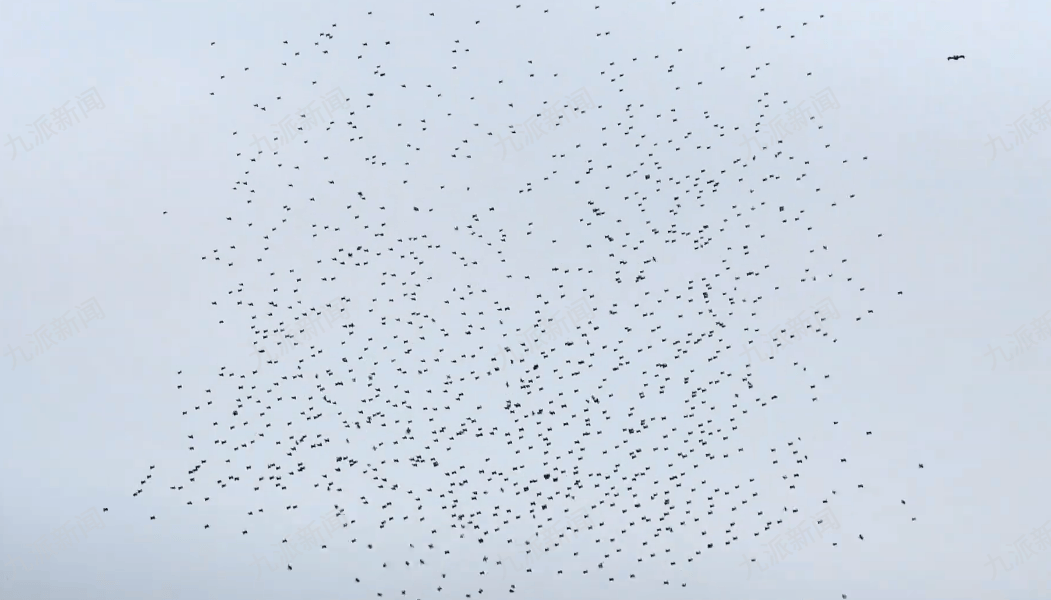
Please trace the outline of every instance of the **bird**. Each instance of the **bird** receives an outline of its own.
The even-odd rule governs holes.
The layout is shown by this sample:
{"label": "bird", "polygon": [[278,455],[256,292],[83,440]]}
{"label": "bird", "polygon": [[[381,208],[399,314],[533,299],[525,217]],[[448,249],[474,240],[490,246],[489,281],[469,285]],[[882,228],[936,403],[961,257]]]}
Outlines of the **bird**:
{"label": "bird", "polygon": [[965,58],[963,55],[953,55],[955,56],[950,56],[946,59],[949,60],[957,60]]}

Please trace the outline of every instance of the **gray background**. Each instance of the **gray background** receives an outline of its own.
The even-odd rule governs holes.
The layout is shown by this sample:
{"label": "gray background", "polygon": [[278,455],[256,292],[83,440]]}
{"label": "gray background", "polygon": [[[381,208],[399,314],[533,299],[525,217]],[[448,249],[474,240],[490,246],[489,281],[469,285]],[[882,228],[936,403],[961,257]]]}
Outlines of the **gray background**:
{"label": "gray background", "polygon": [[[106,316],[29,363],[1,364],[0,596],[7,598],[239,598],[392,596],[433,597],[437,572],[448,573],[448,594],[506,595],[511,582],[527,597],[810,598],[1047,598],[1051,560],[1047,549],[993,580],[989,555],[1008,557],[1012,543],[1051,518],[1046,498],[1048,344],[1039,344],[1010,362],[982,358],[990,343],[1008,350],[1010,333],[1051,310],[1046,288],[1048,132],[992,159],[989,133],[1013,144],[1009,124],[1051,99],[1043,64],[1050,7],[1043,2],[793,2],[759,12],[757,3],[627,2],[544,6],[524,4],[388,2],[367,7],[327,2],[7,2],[0,8],[0,132],[33,141],[25,124],[94,86],[106,107],[12,161],[7,146],[0,157],[0,237],[3,241],[0,344],[5,350],[92,296]],[[560,212],[580,190],[538,184],[551,170],[576,168],[549,158],[613,130],[629,101],[676,108],[677,126],[640,111],[638,130],[695,132],[685,147],[713,143],[712,120],[735,140],[699,155],[654,154],[675,174],[725,168],[740,153],[732,126],[751,126],[757,90],[790,107],[828,86],[842,105],[784,141],[785,154],[831,158],[807,171],[817,185],[782,186],[772,197],[807,211],[808,236],[800,228],[787,249],[758,259],[778,262],[786,287],[799,280],[807,249],[825,243],[831,264],[848,257],[850,268],[820,287],[794,286],[762,309],[764,332],[829,296],[843,317],[830,327],[837,344],[803,340],[782,351],[829,378],[819,406],[783,405],[754,421],[741,444],[759,449],[802,437],[810,459],[807,487],[790,500],[770,499],[777,475],[755,467],[769,509],[790,524],[818,511],[830,488],[838,490],[839,547],[817,542],[750,578],[741,555],[757,556],[768,533],[684,562],[700,544],[689,529],[673,538],[678,568],[658,560],[609,573],[581,575],[609,549],[581,536],[538,560],[531,573],[478,576],[477,547],[463,547],[424,570],[403,567],[427,538],[407,524],[377,529],[385,496],[362,471],[338,499],[297,478],[268,507],[266,519],[244,516],[259,503],[242,489],[213,490],[207,509],[170,490],[200,458],[215,464],[229,456],[202,439],[192,454],[186,436],[208,428],[211,416],[181,417],[209,399],[230,401],[219,367],[239,373],[255,368],[249,320],[226,297],[236,282],[259,307],[270,284],[255,263],[260,239],[244,221],[333,223],[347,213],[323,207],[280,213],[284,172],[253,163],[249,186],[275,199],[245,207],[246,194],[230,190],[243,175],[252,135],[337,86],[351,99],[362,140],[348,145],[345,126],[310,152],[326,154],[343,196],[370,195],[362,222],[390,222],[388,238],[422,232],[448,251],[423,256],[442,280],[414,308],[447,323],[531,288],[504,275],[582,264],[573,250],[576,220]],[[356,544],[336,540],[297,559],[294,571],[256,574],[251,558],[331,509],[335,501],[357,522]],[[490,137],[582,87],[602,106],[558,128],[541,142],[502,160]],[[93,507],[105,507],[105,527],[47,558],[36,555],[35,541]],[[339,273],[341,284],[304,290],[304,306],[344,295],[368,309],[386,268],[370,274]],[[592,345],[617,334],[607,308],[638,297],[599,276],[584,283],[597,310]],[[684,274],[712,270],[689,253],[664,250],[648,287],[679,285]],[[274,243],[271,262],[314,278],[326,275],[301,238]],[[494,331],[482,342],[461,336],[420,345],[415,353],[491,353],[500,343]],[[484,423],[508,429],[502,380],[470,389],[470,403],[494,407]],[[440,304],[451,292],[497,273],[488,299],[452,308]],[[756,366],[754,379],[772,390],[804,385],[788,367]],[[485,246],[502,226],[514,235],[501,249],[521,270],[497,263]],[[753,199],[729,189],[707,200],[719,216]],[[732,484],[745,475],[715,461],[703,477]],[[601,208],[617,211],[624,193],[601,197],[603,180],[587,188]],[[512,464],[513,458],[485,445],[458,450]],[[347,350],[362,337],[389,333],[364,317]],[[340,440],[350,434],[333,414],[331,423],[310,426]],[[320,31],[336,32],[326,59],[312,46]],[[288,149],[286,166],[316,164],[303,149]],[[430,530],[445,521],[433,502],[422,502]],[[483,217],[482,242],[463,232],[475,213]],[[488,258],[468,276],[457,256]],[[469,369],[442,362],[431,379]],[[588,388],[608,375],[596,368],[578,386]],[[541,243],[525,239],[526,222],[536,222]],[[355,443],[376,444],[384,432],[365,433]],[[593,518],[621,525],[616,509]],[[388,163],[387,172],[363,160],[374,154]],[[581,296],[579,287],[543,316]],[[467,130],[475,137],[460,152],[454,149]],[[844,425],[833,433],[825,417],[835,414]],[[607,404],[641,406],[648,402],[629,398]],[[146,494],[131,497],[149,472]],[[646,414],[671,414],[657,403]],[[400,495],[405,515],[418,512]],[[626,147],[621,163],[639,160]],[[366,574],[375,585],[353,587]]]}

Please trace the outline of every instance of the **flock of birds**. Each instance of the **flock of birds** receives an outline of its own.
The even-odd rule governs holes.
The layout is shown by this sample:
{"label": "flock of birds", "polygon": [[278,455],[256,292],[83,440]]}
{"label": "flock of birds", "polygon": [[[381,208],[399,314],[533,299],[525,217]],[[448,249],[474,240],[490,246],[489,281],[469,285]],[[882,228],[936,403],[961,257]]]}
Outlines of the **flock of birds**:
{"label": "flock of birds", "polygon": [[[531,83],[558,73],[527,58],[498,75],[477,67],[477,84],[463,84],[472,28],[485,28],[483,20],[461,24],[447,56],[461,83],[414,84],[393,66],[400,42],[369,33],[370,11],[345,45],[335,22],[303,45],[277,40],[289,77],[316,94],[319,64],[367,65],[342,114],[275,150],[237,151],[242,164],[224,217],[236,242],[201,257],[231,274],[227,297],[209,301],[222,327],[243,327],[260,354],[285,345],[291,355],[218,369],[216,381],[200,390],[179,380],[189,465],[167,486],[186,511],[203,509],[213,497],[246,498],[243,518],[222,524],[200,517],[201,535],[262,536],[260,547],[276,542],[247,524],[322,497],[353,519],[319,550],[342,546],[355,553],[355,596],[406,596],[406,585],[388,564],[392,551],[434,584],[428,597],[489,595],[495,585],[512,593],[529,584],[530,566],[511,584],[500,578],[515,552],[558,558],[535,566],[554,578],[574,572],[627,586],[656,575],[662,584],[685,587],[694,562],[785,529],[792,514],[866,492],[844,456],[809,457],[806,437],[782,423],[756,443],[765,410],[806,413],[840,435],[873,435],[831,413],[821,397],[832,374],[816,374],[787,349],[805,334],[809,344],[833,344],[843,326],[871,316],[876,300],[814,229],[812,215],[835,218],[837,204],[864,201],[851,193],[822,192],[816,175],[868,156],[791,136],[745,152],[736,138],[790,104],[764,89],[752,98],[749,121],[734,123],[672,99],[679,88],[745,86],[776,58],[750,58],[756,67],[736,73],[717,63],[674,69],[686,56],[639,52],[602,30],[586,46],[594,60],[588,109],[563,102],[536,169],[511,161],[495,184],[462,167],[516,129],[486,113],[459,114],[477,98],[494,108],[519,103]],[[786,291],[819,293],[836,285],[845,319],[818,315],[800,331],[779,330],[770,341],[777,350],[746,354]],[[232,95],[253,76],[254,63],[217,76],[213,95]],[[834,474],[821,505],[800,507],[800,493],[823,469]],[[762,8],[754,17],[785,48],[807,23],[784,29]],[[307,323],[328,311],[344,317],[328,335],[306,338]],[[417,112],[389,123],[371,108],[396,102]],[[311,216],[297,256],[284,255],[303,213]],[[455,565],[477,564],[477,581],[446,578]],[[243,103],[261,111],[290,94],[287,89]],[[413,542],[380,555],[377,548],[394,531]],[[820,543],[864,542],[865,531],[846,531]],[[573,304],[573,319],[555,321],[554,312]],[[528,342],[544,336],[556,341],[544,349]],[[142,495],[152,475],[147,473],[132,496]],[[902,521],[916,518],[898,506]]]}

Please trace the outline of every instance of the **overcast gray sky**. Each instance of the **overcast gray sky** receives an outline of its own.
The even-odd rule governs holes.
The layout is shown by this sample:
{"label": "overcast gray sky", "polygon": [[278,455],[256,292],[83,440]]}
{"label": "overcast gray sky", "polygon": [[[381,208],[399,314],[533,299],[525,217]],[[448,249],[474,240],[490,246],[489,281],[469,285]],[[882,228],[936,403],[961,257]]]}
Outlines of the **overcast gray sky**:
{"label": "overcast gray sky", "polygon": [[[1051,590],[1051,548],[1037,530],[1051,519],[1046,480],[1049,360],[1046,229],[1051,132],[1038,122],[1051,97],[1043,62],[1051,6],[1041,2],[604,2],[300,2],[8,2],[0,5],[0,281],[0,399],[0,597],[135,599],[327,597],[476,597],[579,598],[1037,598]],[[530,349],[536,372],[493,358],[538,323],[570,318],[573,342]],[[819,305],[836,312],[769,358],[741,354]],[[839,526],[770,564],[770,544],[789,527],[832,516]],[[319,527],[337,504],[344,510],[332,535],[285,561],[274,550],[311,523]],[[277,152],[251,146],[308,106],[325,117]],[[510,493],[553,469],[583,486],[543,500]],[[524,144],[529,118],[568,103],[564,118],[535,143],[501,151],[500,135]],[[763,151],[778,116],[823,99],[825,110]],[[730,438],[655,453],[703,418]],[[298,319],[331,303],[346,322],[305,341]],[[461,512],[488,532],[478,544],[436,491],[454,482]],[[546,553],[535,532],[576,515],[588,517]],[[507,540],[534,540],[530,573]],[[250,482],[280,465],[283,489]],[[231,446],[258,438],[266,421],[268,438],[235,455]],[[558,409],[541,427],[521,413]],[[648,428],[621,447],[643,417]],[[713,315],[699,294],[711,289]]]}

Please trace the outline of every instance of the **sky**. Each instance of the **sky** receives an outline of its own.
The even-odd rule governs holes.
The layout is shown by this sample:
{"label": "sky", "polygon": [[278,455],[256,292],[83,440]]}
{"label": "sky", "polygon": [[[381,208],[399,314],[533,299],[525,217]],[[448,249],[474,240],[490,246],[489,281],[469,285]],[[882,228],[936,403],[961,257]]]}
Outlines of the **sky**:
{"label": "sky", "polygon": [[[129,598],[440,597],[654,598],[1039,598],[1051,588],[1051,549],[1036,532],[1051,520],[1046,481],[1049,360],[1046,230],[1050,134],[1035,123],[1051,97],[1041,64],[1051,7],[1041,2],[674,2],[418,2],[45,2],[0,5],[0,267],[0,411],[0,597]],[[704,416],[726,437],[670,462],[656,451]],[[746,348],[816,310],[811,328],[767,358]],[[515,492],[557,467],[584,485],[534,500]],[[824,520],[822,534],[771,561],[770,545],[787,527]],[[560,106],[564,117],[533,141],[527,121]],[[289,557],[278,552],[310,526],[327,536]],[[573,340],[521,347],[559,320]],[[822,108],[790,132],[775,119],[798,106]],[[710,498],[730,491],[742,508],[702,514]],[[324,311],[327,329],[307,338],[301,320]],[[302,132],[286,126],[309,107],[320,117]],[[479,545],[450,504],[487,532]],[[529,562],[506,539],[533,540]],[[544,550],[536,532],[554,532],[559,545]],[[241,418],[276,429],[262,440]],[[53,332],[47,349],[32,351],[40,331]],[[250,478],[284,474],[253,491]],[[678,509],[661,531],[667,501]]]}

